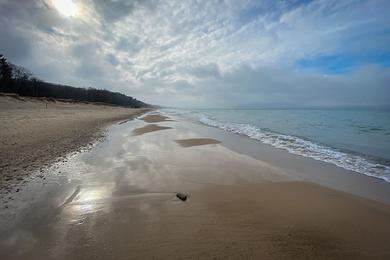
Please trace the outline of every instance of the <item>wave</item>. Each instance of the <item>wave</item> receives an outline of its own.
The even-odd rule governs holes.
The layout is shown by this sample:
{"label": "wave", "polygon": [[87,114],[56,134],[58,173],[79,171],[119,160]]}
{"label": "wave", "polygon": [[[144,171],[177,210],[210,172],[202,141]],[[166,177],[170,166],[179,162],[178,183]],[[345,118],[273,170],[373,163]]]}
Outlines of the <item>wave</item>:
{"label": "wave", "polygon": [[320,144],[294,136],[272,132],[272,131],[260,128],[250,124],[245,124],[219,121],[212,117],[203,113],[193,111],[189,112],[179,112],[172,110],[168,112],[178,115],[186,117],[190,116],[191,118],[196,120],[203,124],[221,129],[233,133],[243,135],[280,149],[286,150],[291,153],[336,165],[345,169],[353,171],[370,176],[382,179],[390,183],[390,167],[355,154],[348,153],[322,144]]}

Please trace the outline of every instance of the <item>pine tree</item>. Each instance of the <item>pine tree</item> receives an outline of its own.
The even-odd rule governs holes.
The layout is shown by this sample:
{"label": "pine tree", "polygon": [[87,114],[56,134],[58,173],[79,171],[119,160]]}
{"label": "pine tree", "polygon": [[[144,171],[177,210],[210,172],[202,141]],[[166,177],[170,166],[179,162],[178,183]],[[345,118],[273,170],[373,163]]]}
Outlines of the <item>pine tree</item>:
{"label": "pine tree", "polygon": [[0,74],[1,80],[5,82],[9,82],[12,78],[12,69],[8,62],[7,61],[4,55],[0,54]]}

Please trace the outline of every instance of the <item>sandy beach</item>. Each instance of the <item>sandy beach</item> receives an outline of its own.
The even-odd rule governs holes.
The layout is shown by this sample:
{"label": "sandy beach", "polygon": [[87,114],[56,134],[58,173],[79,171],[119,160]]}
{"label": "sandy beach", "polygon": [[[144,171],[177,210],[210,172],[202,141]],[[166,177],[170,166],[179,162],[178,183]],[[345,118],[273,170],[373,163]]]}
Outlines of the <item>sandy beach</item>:
{"label": "sandy beach", "polygon": [[97,139],[103,137],[104,128],[112,123],[131,118],[144,113],[144,109],[130,109],[112,106],[73,102],[58,101],[16,96],[18,95],[0,95],[0,159],[0,192],[7,193],[15,189],[13,184],[23,182],[30,172],[45,168],[55,161],[61,160],[70,152],[74,152],[91,144]]}
{"label": "sandy beach", "polygon": [[[390,204],[377,201],[310,182],[291,172],[285,165],[261,160],[229,148],[226,140],[235,138],[216,134],[213,129],[204,126],[194,127],[189,123],[156,114],[151,115],[111,126],[103,143],[68,159],[65,163],[42,173],[45,177],[44,184],[35,182],[20,191],[2,212],[2,225],[0,236],[0,258],[5,259],[388,259],[390,255],[388,243],[390,236]],[[303,169],[310,168],[313,162],[305,158],[295,163]],[[334,168],[317,164],[317,170],[311,174],[331,172]],[[188,199],[184,202],[176,198],[177,191],[188,195]],[[282,161],[295,160],[293,155]],[[384,189],[390,191],[388,184]]]}
{"label": "sandy beach", "polygon": [[343,1],[251,0],[184,1],[178,0],[0,0],[0,260],[71,260],[186,259],[335,260],[390,260],[390,1],[354,0]]}

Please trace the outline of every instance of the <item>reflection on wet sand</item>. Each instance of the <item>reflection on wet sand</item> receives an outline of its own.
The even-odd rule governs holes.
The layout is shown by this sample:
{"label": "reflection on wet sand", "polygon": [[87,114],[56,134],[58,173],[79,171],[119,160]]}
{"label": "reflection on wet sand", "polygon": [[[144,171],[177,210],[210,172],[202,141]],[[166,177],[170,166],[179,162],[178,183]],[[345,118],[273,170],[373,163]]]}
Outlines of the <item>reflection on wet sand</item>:
{"label": "reflection on wet sand", "polygon": [[215,139],[207,138],[192,138],[188,139],[176,140],[174,141],[183,147],[188,147],[205,145],[212,144],[217,144],[221,143],[221,142]]}
{"label": "reflection on wet sand", "polygon": [[[65,180],[52,180],[54,197],[47,197],[36,207],[29,208],[24,217],[17,221],[0,235],[0,259],[72,259],[84,256],[91,258],[96,254],[104,258],[139,257],[149,258],[156,254],[160,245],[175,244],[181,235],[190,235],[184,230],[176,233],[175,238],[162,239],[164,235],[175,229],[172,225],[183,226],[180,219],[188,217],[187,213],[192,206],[192,193],[206,185],[224,185],[268,182],[288,179],[279,170],[243,155],[235,153],[221,146],[201,146],[190,149],[184,149],[173,141],[179,139],[184,140],[197,135],[190,130],[181,128],[177,130],[178,122],[169,122],[170,131],[155,131],[145,135],[128,135],[134,129],[145,129],[143,121],[135,120],[124,124],[113,126],[109,134],[107,141],[87,152],[77,155],[58,168]],[[190,195],[190,199],[184,203],[176,197],[176,192],[182,192]],[[42,191],[42,185],[31,191],[31,198]]]}
{"label": "reflection on wet sand", "polygon": [[[388,220],[390,215],[387,207],[306,183],[296,181],[286,176],[283,170],[246,156],[233,152],[221,145],[204,145],[185,149],[173,140],[206,140],[192,138],[198,135],[178,122],[166,122],[171,127],[171,131],[155,131],[145,135],[128,135],[134,129],[143,129],[144,122],[136,120],[112,128],[107,141],[87,152],[75,156],[59,169],[66,178],[56,188],[54,194],[63,194],[61,204],[54,199],[41,202],[42,206],[30,208],[18,222],[0,236],[0,259],[126,259],[228,258],[273,258],[277,259],[302,258],[310,259],[331,258],[335,254],[340,258],[357,258],[359,248],[366,248],[368,253],[375,252],[379,256],[386,256],[386,236],[390,231]],[[176,192],[189,193],[189,199],[182,203],[176,196]],[[61,208],[55,215],[51,213],[59,204]],[[380,241],[376,240],[372,236],[377,236]]]}
{"label": "reflection on wet sand", "polygon": [[134,129],[132,132],[135,135],[140,135],[151,132],[158,131],[162,130],[171,129],[171,127],[160,126],[155,124],[149,124],[143,127]]}

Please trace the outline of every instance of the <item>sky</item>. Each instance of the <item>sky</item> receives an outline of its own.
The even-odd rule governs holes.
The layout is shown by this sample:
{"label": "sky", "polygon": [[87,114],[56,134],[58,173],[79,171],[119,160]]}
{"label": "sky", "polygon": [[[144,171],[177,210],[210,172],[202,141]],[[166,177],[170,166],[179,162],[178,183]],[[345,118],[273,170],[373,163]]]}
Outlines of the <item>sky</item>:
{"label": "sky", "polygon": [[349,106],[390,106],[390,1],[386,0],[278,0],[123,0],[0,0],[0,50],[11,62],[26,67],[37,77],[47,81],[75,86],[103,88],[124,93],[151,104],[181,107],[249,108],[262,107],[326,107]]}

